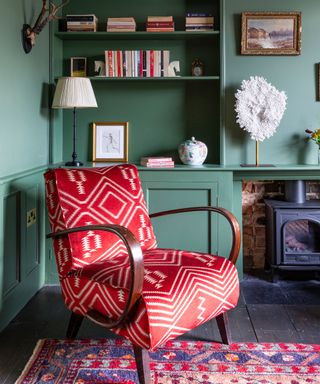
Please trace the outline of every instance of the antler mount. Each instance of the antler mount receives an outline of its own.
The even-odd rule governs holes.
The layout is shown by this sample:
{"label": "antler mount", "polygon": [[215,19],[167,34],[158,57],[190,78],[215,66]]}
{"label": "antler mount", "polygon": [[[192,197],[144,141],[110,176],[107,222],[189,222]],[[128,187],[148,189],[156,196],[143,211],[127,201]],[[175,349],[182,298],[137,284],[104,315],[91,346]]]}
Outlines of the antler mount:
{"label": "antler mount", "polygon": [[56,5],[50,1],[50,6],[48,9],[46,5],[47,0],[42,0],[42,8],[40,13],[33,27],[28,24],[24,24],[22,30],[22,43],[25,53],[29,53],[34,45],[35,45],[36,37],[42,30],[48,22],[52,20],[59,19],[56,14],[63,6],[67,4],[70,0],[63,0],[60,5]]}

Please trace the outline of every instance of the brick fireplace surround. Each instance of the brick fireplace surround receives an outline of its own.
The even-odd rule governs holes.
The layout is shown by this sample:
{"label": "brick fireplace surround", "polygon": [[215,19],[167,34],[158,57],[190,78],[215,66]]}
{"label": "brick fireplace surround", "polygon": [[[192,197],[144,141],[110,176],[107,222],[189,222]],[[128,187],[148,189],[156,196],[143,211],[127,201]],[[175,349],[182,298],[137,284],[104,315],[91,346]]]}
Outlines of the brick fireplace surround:
{"label": "brick fireplace surround", "polygon": [[[242,203],[243,225],[243,246],[244,268],[245,272],[251,269],[260,269],[264,268],[266,250],[265,227],[266,223],[264,199],[267,198],[271,199],[283,196],[284,194],[284,182],[280,181],[243,181],[242,186]],[[306,181],[306,196],[307,200],[316,199],[320,199],[320,181]]]}

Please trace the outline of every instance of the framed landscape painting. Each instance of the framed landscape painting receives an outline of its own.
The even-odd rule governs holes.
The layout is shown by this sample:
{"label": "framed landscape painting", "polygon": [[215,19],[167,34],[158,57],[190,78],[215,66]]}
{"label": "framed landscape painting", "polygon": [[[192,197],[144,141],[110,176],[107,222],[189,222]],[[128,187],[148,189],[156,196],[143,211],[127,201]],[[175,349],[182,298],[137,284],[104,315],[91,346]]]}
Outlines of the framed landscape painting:
{"label": "framed landscape painting", "polygon": [[299,55],[301,51],[301,12],[242,12],[242,27],[241,50],[241,54],[246,55]]}

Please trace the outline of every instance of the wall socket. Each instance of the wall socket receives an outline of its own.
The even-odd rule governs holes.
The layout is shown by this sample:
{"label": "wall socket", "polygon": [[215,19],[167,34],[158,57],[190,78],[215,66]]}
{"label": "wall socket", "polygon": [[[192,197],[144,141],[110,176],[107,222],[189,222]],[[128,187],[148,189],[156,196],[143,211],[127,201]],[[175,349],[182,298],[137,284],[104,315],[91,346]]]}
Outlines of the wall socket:
{"label": "wall socket", "polygon": [[28,211],[27,212],[27,227],[29,227],[34,224],[36,223],[36,218],[37,220],[36,213],[36,208],[34,208]]}

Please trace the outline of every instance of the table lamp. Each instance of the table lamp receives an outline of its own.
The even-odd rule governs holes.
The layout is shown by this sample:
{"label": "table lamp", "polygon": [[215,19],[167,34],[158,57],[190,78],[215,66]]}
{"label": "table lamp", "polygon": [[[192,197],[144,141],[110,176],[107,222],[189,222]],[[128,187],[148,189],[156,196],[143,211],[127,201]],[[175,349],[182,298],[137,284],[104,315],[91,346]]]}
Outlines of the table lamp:
{"label": "table lamp", "polygon": [[80,77],[64,77],[59,79],[56,88],[52,105],[52,108],[57,109],[73,109],[73,146],[72,161],[66,163],[65,166],[74,166],[78,167],[84,164],[77,160],[76,145],[76,108],[92,108],[97,107],[97,103],[90,80],[91,79]]}

